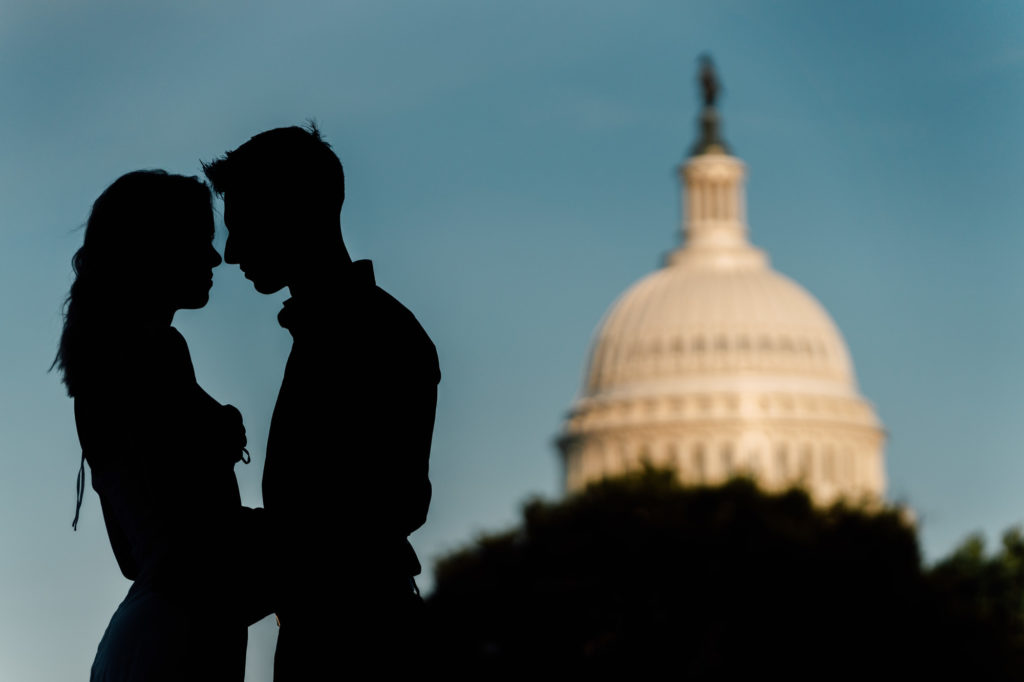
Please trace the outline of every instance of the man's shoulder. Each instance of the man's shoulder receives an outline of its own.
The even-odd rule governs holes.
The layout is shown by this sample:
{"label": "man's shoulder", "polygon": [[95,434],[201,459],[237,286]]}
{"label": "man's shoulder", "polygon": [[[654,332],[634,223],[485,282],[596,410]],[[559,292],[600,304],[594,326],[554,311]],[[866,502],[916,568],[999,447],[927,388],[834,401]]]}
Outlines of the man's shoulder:
{"label": "man's shoulder", "polygon": [[377,285],[373,284],[330,300],[316,310],[314,323],[308,316],[302,327],[301,342],[292,347],[292,355],[301,354],[304,358],[311,353],[317,357],[319,367],[325,372],[340,371],[349,373],[359,369],[358,363],[365,369],[376,374],[392,371],[428,377],[436,383],[440,380],[436,347],[415,315],[395,297]]}
{"label": "man's shoulder", "polygon": [[415,332],[429,340],[419,321],[407,307],[391,294],[379,286],[374,286],[368,297],[368,309],[371,315],[375,316],[382,327]]}
{"label": "man's shoulder", "polygon": [[425,370],[437,373],[437,354],[435,345],[415,315],[395,297],[377,285],[370,297],[370,323],[367,327],[369,340],[381,350],[394,354],[394,362],[399,364],[414,363],[421,366],[426,364]]}

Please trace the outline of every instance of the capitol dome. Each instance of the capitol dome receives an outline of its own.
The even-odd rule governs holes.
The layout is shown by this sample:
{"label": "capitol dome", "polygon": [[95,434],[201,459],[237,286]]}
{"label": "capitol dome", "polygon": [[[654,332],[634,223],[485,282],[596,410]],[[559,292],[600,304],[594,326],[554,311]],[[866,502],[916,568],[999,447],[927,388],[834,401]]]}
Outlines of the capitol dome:
{"label": "capitol dome", "polygon": [[884,493],[883,429],[871,405],[859,395],[850,354],[840,332],[823,306],[798,284],[771,268],[767,256],[748,242],[744,202],[744,164],[728,152],[719,135],[717,114],[706,96],[699,140],[691,157],[679,168],[684,194],[683,246],[669,254],[663,267],[632,285],[611,307],[596,331],[581,394],[574,403],[558,443],[564,460],[567,491],[580,490],[590,482],[636,469],[647,463],[672,468],[688,484],[715,484],[737,475],[750,476],[768,490],[802,485],[817,503],[878,501]]}

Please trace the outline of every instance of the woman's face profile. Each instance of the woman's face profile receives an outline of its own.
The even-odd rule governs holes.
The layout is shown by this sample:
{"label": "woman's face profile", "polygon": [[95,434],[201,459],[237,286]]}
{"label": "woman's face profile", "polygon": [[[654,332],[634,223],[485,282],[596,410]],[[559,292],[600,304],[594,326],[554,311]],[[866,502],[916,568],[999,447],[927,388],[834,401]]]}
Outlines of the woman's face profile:
{"label": "woman's face profile", "polygon": [[163,245],[162,267],[155,274],[157,280],[154,284],[169,307],[174,310],[203,308],[209,300],[213,269],[223,261],[213,246],[214,224],[212,209],[206,206],[183,212],[171,219],[167,232],[167,240]]}

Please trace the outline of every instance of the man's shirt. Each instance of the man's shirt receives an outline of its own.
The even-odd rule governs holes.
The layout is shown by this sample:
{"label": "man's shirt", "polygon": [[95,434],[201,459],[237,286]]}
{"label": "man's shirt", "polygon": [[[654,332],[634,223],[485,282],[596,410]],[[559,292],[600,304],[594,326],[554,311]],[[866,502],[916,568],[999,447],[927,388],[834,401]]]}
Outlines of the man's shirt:
{"label": "man's shirt", "polygon": [[332,291],[286,301],[278,321],[293,335],[293,345],[272,419],[263,480],[264,502],[278,529],[277,559],[284,571],[283,599],[286,605],[301,605],[348,581],[403,579],[419,573],[420,566],[406,537],[425,522],[431,492],[428,463],[440,374],[435,347],[412,313],[375,284],[371,261],[358,261],[345,268]]}

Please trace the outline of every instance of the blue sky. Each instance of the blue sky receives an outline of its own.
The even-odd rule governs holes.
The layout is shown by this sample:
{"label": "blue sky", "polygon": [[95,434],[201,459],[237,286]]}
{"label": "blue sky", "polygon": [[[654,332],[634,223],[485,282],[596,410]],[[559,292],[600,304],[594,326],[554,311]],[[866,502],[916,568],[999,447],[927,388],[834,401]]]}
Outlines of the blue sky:
{"label": "blue sky", "polygon": [[[432,462],[435,495],[428,524],[412,538],[424,562],[515,520],[521,503],[531,495],[557,496],[561,475],[551,442],[578,388],[591,335],[607,306],[632,282],[651,271],[678,241],[678,189],[672,172],[693,140],[697,110],[696,56],[710,50],[723,78],[724,135],[749,169],[748,202],[752,240],[825,304],[848,340],[862,389],[887,425],[890,497],[916,509],[926,556],[937,559],[975,529],[991,537],[1024,518],[1024,362],[1022,235],[1024,164],[1024,5],[1008,2],[529,2],[169,2],[0,0],[0,509],[0,680],[81,680],[110,615],[127,590],[107,543],[95,493],[87,494],[79,532],[70,531],[79,451],[71,408],[55,375],[47,373],[60,329],[60,306],[91,202],[119,174],[142,167],[197,175],[200,163],[266,129],[315,118],[345,164],[349,185],[342,226],[353,256],[373,259],[379,283],[414,311],[438,346],[443,372]],[[212,395],[243,410],[254,457],[237,475],[247,504],[257,505],[266,431],[290,341],[274,318],[284,296],[259,297],[230,265],[220,267],[209,307],[175,318],[190,344],[199,380]],[[268,681],[276,628],[267,620],[250,630],[249,681]]]}

